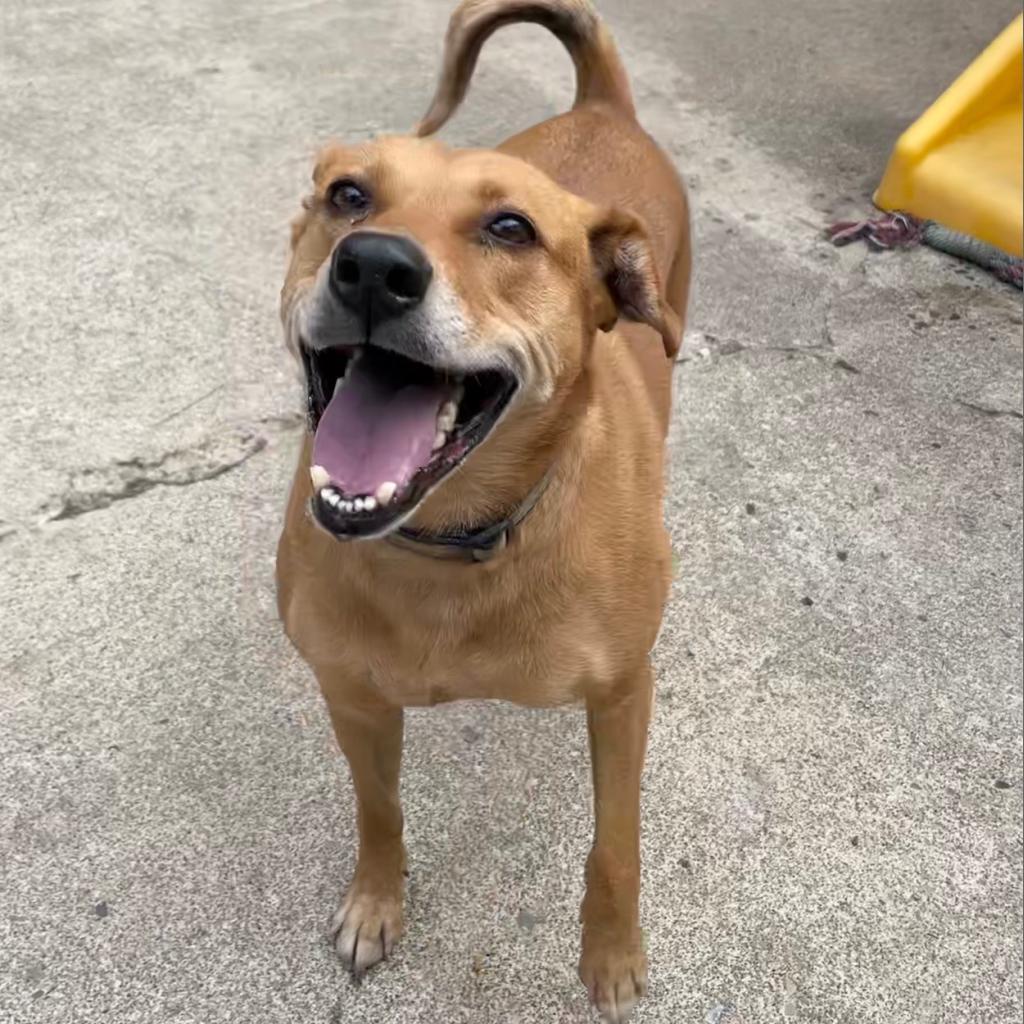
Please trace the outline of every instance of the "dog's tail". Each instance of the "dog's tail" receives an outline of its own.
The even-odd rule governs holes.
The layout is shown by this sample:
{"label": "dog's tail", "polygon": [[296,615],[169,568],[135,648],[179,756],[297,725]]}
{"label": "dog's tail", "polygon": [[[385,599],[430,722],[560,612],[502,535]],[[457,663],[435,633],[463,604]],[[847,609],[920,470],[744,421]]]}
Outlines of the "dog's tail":
{"label": "dog's tail", "polygon": [[588,0],[463,0],[452,16],[446,36],[442,70],[435,94],[426,115],[416,128],[416,135],[430,135],[443,126],[463,100],[481,50],[486,40],[500,27],[517,22],[537,23],[550,30],[568,50],[576,67],[577,90],[574,108],[589,103],[605,103],[631,116],[635,114],[629,82],[610,34]]}

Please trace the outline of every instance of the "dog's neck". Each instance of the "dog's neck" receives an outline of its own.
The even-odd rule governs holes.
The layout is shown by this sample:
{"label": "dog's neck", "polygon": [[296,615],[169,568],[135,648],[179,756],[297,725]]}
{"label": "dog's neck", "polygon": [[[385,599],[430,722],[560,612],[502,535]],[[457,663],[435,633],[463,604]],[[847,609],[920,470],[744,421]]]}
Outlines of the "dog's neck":
{"label": "dog's neck", "polygon": [[505,550],[518,528],[534,510],[548,488],[556,468],[554,463],[519,504],[500,519],[453,532],[428,532],[409,527],[401,527],[386,539],[393,544],[428,557],[475,563],[487,562]]}

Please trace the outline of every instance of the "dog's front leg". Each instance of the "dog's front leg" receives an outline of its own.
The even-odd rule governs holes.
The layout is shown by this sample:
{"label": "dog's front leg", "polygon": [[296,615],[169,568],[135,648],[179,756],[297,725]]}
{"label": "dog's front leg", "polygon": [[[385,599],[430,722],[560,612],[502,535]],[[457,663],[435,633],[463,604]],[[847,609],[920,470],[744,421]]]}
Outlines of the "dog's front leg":
{"label": "dog's front leg", "polygon": [[350,693],[335,693],[330,686],[331,680],[320,678],[336,735],[348,762],[356,795],[359,848],[354,878],[332,922],[332,933],[336,950],[357,980],[366,969],[388,956],[402,931],[402,913],[406,860],[402,837],[403,819],[399,798],[399,778],[403,731],[403,710],[373,701],[353,701]]}
{"label": "dog's front leg", "polygon": [[581,910],[583,928],[580,977],[605,1020],[617,1024],[625,1020],[646,989],[647,969],[638,909],[640,881],[640,784],[652,698],[652,675],[647,663],[611,695],[587,699],[587,710],[594,790],[595,838],[586,866],[586,891]]}

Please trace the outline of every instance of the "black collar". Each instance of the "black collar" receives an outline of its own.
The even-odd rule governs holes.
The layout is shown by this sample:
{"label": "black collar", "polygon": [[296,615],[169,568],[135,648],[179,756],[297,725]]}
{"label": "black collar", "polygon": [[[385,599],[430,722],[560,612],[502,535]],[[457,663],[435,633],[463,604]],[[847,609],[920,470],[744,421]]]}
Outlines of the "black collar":
{"label": "black collar", "polygon": [[537,504],[549,484],[553,470],[552,466],[519,505],[502,520],[469,530],[450,533],[433,533],[403,526],[385,538],[391,543],[429,557],[477,563],[488,561],[505,548],[514,530],[529,514]]}

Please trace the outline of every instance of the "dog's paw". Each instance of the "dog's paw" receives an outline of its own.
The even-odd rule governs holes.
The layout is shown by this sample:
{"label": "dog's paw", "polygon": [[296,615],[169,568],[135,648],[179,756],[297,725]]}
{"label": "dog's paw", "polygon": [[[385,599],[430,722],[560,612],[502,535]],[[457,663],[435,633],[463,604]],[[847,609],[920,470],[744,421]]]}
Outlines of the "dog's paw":
{"label": "dog's paw", "polygon": [[626,1021],[641,998],[647,993],[647,959],[642,947],[642,940],[638,937],[634,942],[619,944],[605,940],[585,940],[579,968],[579,974],[593,1004],[606,1024],[621,1024]]}
{"label": "dog's paw", "polygon": [[357,882],[352,885],[331,921],[331,936],[334,947],[342,961],[351,972],[354,980],[359,981],[365,971],[379,962],[388,958],[403,929],[402,894],[400,885],[397,892],[389,893],[361,886]]}

